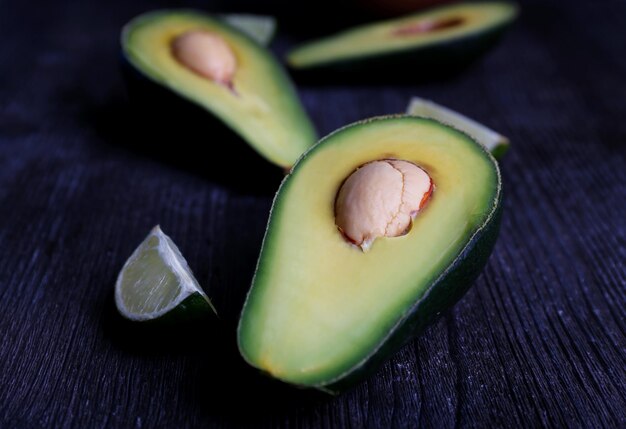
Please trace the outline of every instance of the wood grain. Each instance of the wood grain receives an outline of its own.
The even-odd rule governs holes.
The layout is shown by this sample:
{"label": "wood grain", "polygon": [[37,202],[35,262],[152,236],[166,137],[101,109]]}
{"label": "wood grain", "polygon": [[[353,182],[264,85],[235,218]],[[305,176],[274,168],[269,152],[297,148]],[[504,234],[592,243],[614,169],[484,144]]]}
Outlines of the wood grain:
{"label": "wood grain", "polygon": [[[223,171],[208,171],[196,148],[211,143],[202,127],[162,135],[138,119],[126,100],[118,66],[118,30],[131,16],[159,5],[147,1],[92,4],[85,2],[0,2],[0,351],[0,427],[230,427],[234,426],[319,427],[626,427],[626,172],[624,144],[626,140],[626,36],[626,3],[614,1],[586,2],[523,1],[521,19],[499,47],[461,74],[442,81],[386,86],[302,86],[299,91],[321,134],[368,116],[402,111],[410,95],[418,95],[466,113],[510,137],[514,146],[501,165],[505,183],[505,211],[500,239],[484,273],[467,296],[418,339],[406,346],[371,378],[338,398],[293,390],[259,376],[240,361],[235,347],[233,330],[252,275],[272,196],[224,185],[237,178],[236,159],[225,159]],[[183,333],[137,335],[116,316],[112,300],[113,282],[123,261],[157,222],[176,242],[222,314],[221,326],[189,325]],[[298,39],[285,32],[274,47],[281,53]],[[221,183],[214,174],[231,174]]]}

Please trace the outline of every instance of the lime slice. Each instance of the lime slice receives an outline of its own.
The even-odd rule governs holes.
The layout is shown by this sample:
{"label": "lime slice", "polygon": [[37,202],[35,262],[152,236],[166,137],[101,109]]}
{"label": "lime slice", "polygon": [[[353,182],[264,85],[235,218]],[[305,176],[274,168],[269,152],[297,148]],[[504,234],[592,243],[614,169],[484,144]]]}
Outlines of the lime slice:
{"label": "lime slice", "polygon": [[466,133],[475,139],[489,150],[496,159],[500,159],[508,149],[510,144],[509,139],[479,123],[461,114],[431,101],[416,97],[412,97],[406,111],[407,114],[431,118],[452,126],[457,129]]}
{"label": "lime slice", "polygon": [[216,314],[215,308],[194,277],[186,261],[175,244],[157,225],[133,253],[127,261],[118,276],[115,288],[115,301],[118,310],[123,317],[133,321],[147,321],[165,318],[170,319],[187,318],[211,311]]}
{"label": "lime slice", "polygon": [[261,15],[239,14],[224,14],[218,16],[224,21],[251,37],[260,44],[266,46],[270,43],[274,36],[276,28],[276,21],[274,17]]}

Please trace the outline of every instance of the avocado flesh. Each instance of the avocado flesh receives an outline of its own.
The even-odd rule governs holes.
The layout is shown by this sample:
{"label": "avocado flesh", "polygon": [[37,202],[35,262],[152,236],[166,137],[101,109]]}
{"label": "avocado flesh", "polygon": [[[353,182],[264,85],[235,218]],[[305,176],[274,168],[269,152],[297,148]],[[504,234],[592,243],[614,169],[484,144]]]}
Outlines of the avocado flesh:
{"label": "avocado flesh", "polygon": [[[183,97],[201,106],[218,118],[246,141],[260,154],[271,162],[284,167],[290,167],[305,150],[316,142],[316,136],[312,125],[301,105],[291,82],[284,71],[267,50],[243,33],[216,19],[193,11],[159,11],[142,15],[134,19],[123,29],[122,42],[125,57],[133,66],[148,78],[168,88]],[[237,61],[237,68],[232,82],[234,90],[197,74],[179,62],[172,54],[171,42],[178,36],[190,30],[203,30],[219,35],[233,51]],[[211,129],[207,128],[207,140],[211,139]]]}
{"label": "avocado flesh", "polygon": [[[500,197],[500,177],[495,161],[482,147],[464,134],[432,120],[414,117],[386,117],[349,126],[324,139],[301,159],[283,183],[275,199],[252,287],[242,313],[239,329],[239,347],[244,358],[252,365],[281,380],[298,385],[322,388],[341,382],[390,351],[386,346],[398,330],[418,311],[432,311],[415,307],[436,282],[459,263],[459,256],[480,233],[487,223],[494,221]],[[370,161],[389,158],[407,160],[425,169],[433,181],[435,189],[428,203],[418,214],[409,233],[401,237],[377,238],[367,253],[346,241],[335,225],[334,204],[336,193],[345,179],[358,167]],[[463,277],[463,282],[470,283],[474,278]],[[437,313],[446,308],[434,308]]]}
{"label": "avocado flesh", "polygon": [[421,50],[434,46],[446,45],[468,38],[480,36],[493,30],[502,28],[512,21],[518,12],[516,6],[503,2],[489,2],[483,3],[451,5],[397,19],[360,26],[319,40],[310,42],[295,49],[288,54],[287,61],[292,68],[303,69],[337,63],[349,63],[374,57],[401,54],[413,55],[417,50]]}

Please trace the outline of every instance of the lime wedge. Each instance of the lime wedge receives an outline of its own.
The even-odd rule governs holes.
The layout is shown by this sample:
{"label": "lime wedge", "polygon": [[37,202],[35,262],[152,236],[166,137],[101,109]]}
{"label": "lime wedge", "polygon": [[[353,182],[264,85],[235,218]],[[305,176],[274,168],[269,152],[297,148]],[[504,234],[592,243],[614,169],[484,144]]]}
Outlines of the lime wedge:
{"label": "lime wedge", "polygon": [[175,244],[157,225],[132,254],[123,267],[118,276],[115,288],[115,301],[118,310],[123,317],[133,321],[146,321],[166,318],[171,319],[187,318],[211,311],[217,314],[211,302],[194,277],[186,261]]}
{"label": "lime wedge", "polygon": [[250,36],[260,44],[266,46],[270,43],[274,36],[276,29],[276,21],[274,17],[261,15],[239,14],[223,14],[218,16],[227,23]]}
{"label": "lime wedge", "polygon": [[509,139],[479,123],[459,113],[431,101],[416,97],[412,97],[406,111],[407,114],[431,118],[452,126],[457,129],[466,133],[475,139],[489,150],[496,159],[500,159],[508,149],[510,144]]}

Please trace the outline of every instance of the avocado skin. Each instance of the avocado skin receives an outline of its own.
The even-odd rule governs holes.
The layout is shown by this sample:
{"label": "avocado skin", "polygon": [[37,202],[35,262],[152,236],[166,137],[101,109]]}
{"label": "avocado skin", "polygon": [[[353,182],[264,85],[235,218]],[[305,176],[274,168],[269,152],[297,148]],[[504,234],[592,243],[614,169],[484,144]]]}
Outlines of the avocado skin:
{"label": "avocado skin", "polygon": [[349,83],[389,83],[390,79],[394,82],[410,82],[441,79],[453,76],[469,66],[481,56],[498,43],[505,32],[514,20],[510,20],[476,33],[468,35],[458,39],[440,42],[401,51],[374,54],[358,58],[347,59],[300,68],[287,62],[295,76],[310,83],[339,81],[344,83],[346,78],[350,78]]}
{"label": "avocado skin", "polygon": [[403,346],[420,334],[430,325],[439,319],[441,315],[456,304],[470,288],[483,269],[492,251],[498,236],[502,212],[502,193],[500,193],[495,210],[483,226],[475,235],[440,278],[431,285],[420,300],[415,303],[408,314],[399,325],[393,331],[382,345],[364,362],[328,385],[316,386],[321,390],[333,394],[338,394],[350,388],[357,382],[373,374],[387,358],[394,354]]}
{"label": "avocado skin", "polygon": [[[284,176],[283,171],[275,165],[268,162],[243,139],[222,121],[200,106],[180,96],[149,78],[135,68],[122,52],[120,62],[121,69],[130,103],[129,131],[133,137],[125,139],[128,146],[137,151],[177,167],[195,172],[219,184],[240,192],[267,195],[273,194]],[[242,168],[254,175],[255,179],[251,181],[238,173]],[[212,157],[205,156],[207,143],[211,144]]]}

